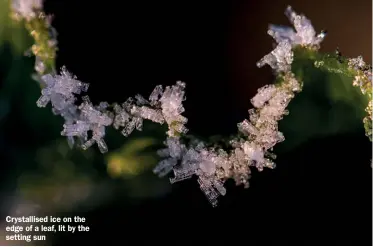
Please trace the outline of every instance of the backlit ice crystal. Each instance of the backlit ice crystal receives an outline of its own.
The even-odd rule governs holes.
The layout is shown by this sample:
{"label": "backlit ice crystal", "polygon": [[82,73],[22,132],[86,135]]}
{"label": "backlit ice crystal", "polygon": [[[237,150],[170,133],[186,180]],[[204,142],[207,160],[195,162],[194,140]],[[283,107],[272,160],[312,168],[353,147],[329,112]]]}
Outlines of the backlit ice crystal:
{"label": "backlit ice crystal", "polygon": [[[83,99],[83,103],[79,106],[80,114],[80,119],[70,124],[65,124],[61,135],[72,137],[84,137],[85,143],[81,146],[84,150],[90,148],[93,144],[97,143],[99,150],[103,153],[107,152],[108,150],[107,146],[103,138],[105,137],[105,127],[111,125],[113,121],[111,116],[107,114],[104,110],[106,104],[101,104],[100,106],[96,107],[93,106],[88,97],[84,96]],[[92,137],[88,140],[88,131],[92,131]]]}
{"label": "backlit ice crystal", "polygon": [[170,87],[166,87],[164,92],[162,96],[159,101],[161,102],[162,113],[165,120],[170,127],[168,134],[170,136],[174,136],[178,133],[186,133],[187,131],[184,125],[188,119],[181,115],[185,110],[182,103],[185,99],[184,93],[185,86],[185,82],[178,81],[174,86]]}
{"label": "backlit ice crystal", "polygon": [[266,64],[267,64],[274,70],[278,73],[281,72],[286,72],[290,71],[293,58],[292,46],[291,45],[288,41],[285,40],[280,42],[274,50],[270,53],[262,58],[257,64],[258,67],[262,67]]}
{"label": "backlit ice crystal", "polygon": [[314,47],[318,48],[320,44],[324,39],[327,33],[323,31],[320,34],[316,35],[316,32],[313,27],[310,20],[303,15],[299,15],[295,12],[293,10],[291,6],[288,6],[285,12],[285,14],[289,19],[294,28],[276,25],[270,25],[269,27],[268,34],[272,36],[276,41],[278,43],[285,41],[289,42],[292,46],[300,45]]}
{"label": "backlit ice crystal", "polygon": [[259,108],[263,106],[274,94],[276,92],[276,88],[275,85],[266,85],[258,90],[257,94],[251,99],[251,103],[252,103],[254,107]]}
{"label": "backlit ice crystal", "polygon": [[71,74],[63,67],[60,75],[56,75],[48,74],[41,77],[45,86],[42,90],[42,95],[37,102],[38,107],[45,107],[50,100],[53,108],[57,108],[57,110],[62,110],[68,104],[73,104],[76,99],[75,94],[79,94],[82,92],[87,92],[89,84],[83,83],[76,79],[76,77]]}

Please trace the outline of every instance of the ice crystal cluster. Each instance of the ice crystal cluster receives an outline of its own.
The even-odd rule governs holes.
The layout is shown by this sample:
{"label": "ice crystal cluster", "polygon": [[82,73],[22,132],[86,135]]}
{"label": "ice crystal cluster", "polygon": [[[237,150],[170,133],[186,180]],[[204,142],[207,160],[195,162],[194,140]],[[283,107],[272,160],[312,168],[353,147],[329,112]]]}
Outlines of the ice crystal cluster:
{"label": "ice crystal cluster", "polygon": [[159,156],[165,157],[153,171],[163,177],[172,171],[174,177],[170,179],[171,183],[177,182],[197,175],[200,188],[214,207],[217,203],[218,195],[225,195],[224,182],[228,179],[234,179],[237,185],[248,187],[252,166],[261,171],[265,168],[275,168],[273,160],[274,156],[270,151],[277,143],[284,141],[284,136],[278,129],[278,121],[282,119],[284,115],[288,114],[286,108],[295,93],[301,91],[301,85],[291,72],[291,66],[293,59],[292,47],[299,45],[316,47],[324,37],[317,36],[310,22],[303,16],[299,16],[288,7],[286,13],[295,27],[296,33],[291,28],[281,27],[271,25],[269,33],[273,36],[278,43],[277,47],[270,53],[262,58],[257,64],[260,68],[267,63],[282,80],[281,85],[268,85],[259,89],[257,94],[252,98],[251,103],[255,108],[249,110],[249,119],[238,124],[238,129],[243,137],[235,138],[230,141],[230,150],[224,150],[218,147],[208,147],[202,142],[197,141],[186,144],[179,138],[168,138],[165,143],[167,148],[159,151]]}
{"label": "ice crystal cluster", "polygon": [[122,134],[126,136],[130,135],[134,129],[142,130],[143,119],[145,119],[162,124],[166,122],[170,127],[167,134],[171,137],[187,132],[184,126],[188,119],[180,115],[184,110],[181,102],[185,99],[184,94],[185,83],[179,81],[173,87],[167,86],[164,91],[162,86],[156,86],[148,100],[137,94],[135,99],[130,98],[121,105],[114,103],[112,107],[106,102],[102,102],[94,106],[87,95],[81,97],[83,101],[80,105],[76,105],[77,97],[88,90],[88,84],[80,81],[63,67],[60,74],[46,74],[41,77],[42,93],[36,104],[40,107],[44,107],[50,102],[54,114],[62,116],[65,121],[61,134],[68,137],[69,142],[72,146],[75,142],[75,139],[79,140],[82,148],[87,149],[96,143],[102,153],[108,152],[108,148],[104,140],[106,127],[112,125],[117,129],[122,128]]}
{"label": "ice crystal cluster", "polygon": [[320,34],[316,35],[316,32],[313,27],[310,20],[303,15],[299,15],[293,10],[291,6],[288,6],[285,12],[286,17],[287,16],[294,28],[276,25],[270,25],[269,27],[268,34],[274,38],[277,43],[281,43],[283,41],[288,41],[293,47],[298,45],[318,48],[320,44],[324,39],[326,35],[326,31],[322,31]]}
{"label": "ice crystal cluster", "polygon": [[[237,124],[239,134],[230,140],[224,148],[216,144],[209,144],[186,135],[188,130],[185,126],[188,119],[181,115],[185,110],[182,103],[185,99],[185,83],[179,81],[175,85],[166,87],[156,86],[148,99],[138,95],[128,99],[122,104],[102,102],[94,106],[86,94],[89,85],[81,82],[63,67],[59,74],[55,72],[56,35],[50,24],[50,19],[46,19],[42,12],[42,0],[12,0],[12,10],[26,20],[26,26],[36,41],[32,51],[36,58],[36,69],[42,90],[37,105],[44,108],[50,102],[54,114],[62,116],[65,121],[61,134],[67,137],[71,145],[77,144],[86,149],[96,144],[101,152],[107,152],[108,148],[104,140],[107,127],[112,126],[127,137],[135,130],[141,131],[144,119],[169,126],[164,148],[158,151],[161,160],[154,170],[161,178],[173,172],[169,182],[174,183],[196,176],[201,189],[212,205],[216,207],[218,196],[227,194],[223,183],[232,178],[237,184],[248,188],[252,167],[261,172],[264,168],[274,168],[272,148],[278,143],[284,141],[284,135],[278,130],[278,121],[288,114],[287,106],[296,93],[302,91],[302,86],[291,71],[293,59],[293,49],[299,46],[317,51],[327,32],[317,34],[310,21],[303,15],[296,14],[289,5],[285,12],[294,28],[274,25],[269,26],[268,34],[273,37],[277,44],[276,48],[257,62],[257,66],[270,65],[280,83],[263,86],[251,100],[253,108],[248,111],[248,118]],[[350,67],[362,71],[355,79],[355,84],[360,86],[372,78],[371,67],[369,71],[361,58],[350,59]]]}

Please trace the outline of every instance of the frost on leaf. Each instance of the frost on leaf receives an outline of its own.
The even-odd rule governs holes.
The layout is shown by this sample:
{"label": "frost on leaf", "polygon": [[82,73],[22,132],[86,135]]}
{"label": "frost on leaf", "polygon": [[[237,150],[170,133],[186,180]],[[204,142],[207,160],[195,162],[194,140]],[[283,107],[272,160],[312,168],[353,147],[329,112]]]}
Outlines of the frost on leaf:
{"label": "frost on leaf", "polygon": [[[301,85],[290,71],[293,60],[292,44],[287,40],[282,40],[274,50],[258,62],[258,67],[269,64],[282,82],[278,85],[268,85],[260,88],[251,101],[254,108],[249,110],[249,120],[245,120],[237,125],[239,131],[241,135],[230,140],[230,149],[226,151],[217,147],[209,147],[202,142],[184,144],[180,138],[170,136],[165,143],[167,147],[157,152],[163,159],[153,171],[163,177],[173,170],[173,175],[170,179],[171,183],[178,182],[190,178],[194,175],[198,177],[200,188],[213,206],[217,206],[217,199],[219,195],[226,195],[225,180],[232,179],[238,184],[248,189],[251,170],[254,166],[259,172],[266,168],[275,168],[274,155],[269,152],[277,143],[284,141],[284,136],[278,129],[278,121],[288,114],[287,107],[295,92],[301,91]],[[164,118],[169,123],[176,120],[186,123],[183,119],[178,117],[184,110],[181,105],[183,94],[177,93],[181,89],[172,92],[171,88],[167,88],[161,99]]]}
{"label": "frost on leaf", "polygon": [[42,10],[43,6],[43,0],[11,0],[11,6],[13,11],[22,18],[24,18],[29,21],[30,20],[36,17],[38,11]]}
{"label": "frost on leaf", "polygon": [[[80,82],[77,78],[68,72],[63,66],[60,74],[48,74],[41,77],[42,94],[36,103],[40,107],[45,107],[50,101],[52,106],[52,110],[54,114],[63,116],[65,120],[64,129],[61,134],[68,137],[69,145],[72,146],[75,142],[75,138],[79,139],[82,144],[83,149],[87,149],[95,143],[97,143],[101,152],[107,152],[107,147],[103,139],[105,135],[105,128],[112,124],[117,129],[122,128],[122,134],[127,137],[136,129],[141,131],[143,127],[143,120],[146,119],[161,124],[167,123],[169,127],[168,135],[172,138],[188,131],[184,125],[188,120],[180,114],[185,111],[181,103],[185,100],[184,91],[186,83],[178,82],[174,86],[168,87],[163,91],[162,86],[156,86],[148,99],[136,94],[135,98],[128,98],[122,105],[116,104],[110,105],[106,102],[102,102],[97,106],[93,106],[87,95],[83,97],[83,102],[79,107],[75,104],[77,100],[77,95],[88,90],[88,84]],[[88,139],[88,132],[92,132],[92,137]],[[112,108],[114,112],[110,112],[108,108]]]}
{"label": "frost on leaf", "polygon": [[[278,121],[282,119],[287,113],[286,107],[290,101],[294,96],[294,92],[300,91],[301,86],[292,73],[288,70],[292,61],[292,53],[290,44],[285,51],[274,52],[273,68],[282,68],[283,73],[280,75],[283,79],[282,84],[277,86],[273,85],[265,86],[259,89],[257,95],[254,96],[251,102],[255,108],[249,110],[249,120],[245,120],[238,124],[238,130],[244,136],[231,139],[230,143],[231,149],[227,151],[220,148],[213,147],[209,147],[204,143],[196,140],[185,145],[180,137],[169,137],[165,143],[166,148],[158,151],[159,156],[164,159],[155,167],[154,172],[162,177],[173,171],[173,175],[169,182],[173,183],[188,179],[195,175],[202,191],[213,206],[216,206],[218,197],[226,194],[226,190],[224,186],[225,181],[229,179],[233,179],[237,185],[242,185],[246,188],[249,187],[249,181],[251,174],[251,168],[254,167],[260,172],[265,168],[274,168],[275,165],[273,161],[274,155],[269,152],[278,142],[282,142],[284,138],[283,134],[278,131]],[[181,97],[179,94],[175,102],[180,102]],[[288,66],[285,71],[284,66]]]}
{"label": "frost on leaf", "polygon": [[299,15],[293,10],[291,6],[288,6],[284,14],[289,18],[289,20],[294,27],[294,29],[290,27],[275,25],[270,25],[269,27],[268,34],[272,36],[276,41],[278,43],[285,41],[289,42],[292,46],[300,45],[318,48],[320,44],[324,39],[327,33],[323,31],[320,34],[316,35],[316,32],[313,27],[310,20],[303,15]]}
{"label": "frost on leaf", "polygon": [[372,90],[372,67],[364,62],[363,57],[359,56],[360,57],[349,59],[348,65],[350,69],[354,70],[356,75],[353,81],[353,86],[359,86],[362,94],[367,95],[369,100],[368,105],[365,109],[367,116],[363,120],[364,125],[366,133],[366,137],[367,135],[372,142],[373,138],[372,134],[373,111]]}
{"label": "frost on leaf", "polygon": [[353,58],[349,59],[348,64],[351,69],[355,70],[357,74],[354,79],[353,84],[354,86],[358,86],[360,87],[363,94],[366,94],[367,92],[371,93],[372,85],[372,67],[369,65],[365,63],[362,56],[358,56],[357,58]]}

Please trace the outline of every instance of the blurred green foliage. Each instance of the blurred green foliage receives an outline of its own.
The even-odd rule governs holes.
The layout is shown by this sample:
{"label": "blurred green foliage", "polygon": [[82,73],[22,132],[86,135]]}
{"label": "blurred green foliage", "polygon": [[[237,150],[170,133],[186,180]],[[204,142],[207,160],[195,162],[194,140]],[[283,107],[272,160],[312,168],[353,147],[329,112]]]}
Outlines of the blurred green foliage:
{"label": "blurred green foliage", "polygon": [[156,144],[156,140],[152,138],[140,138],[133,141],[131,145],[127,145],[123,146],[120,150],[110,153],[107,158],[107,165],[108,173],[113,177],[119,177],[121,176],[125,177],[129,176],[136,175],[150,168],[156,164],[157,160],[156,154],[151,149],[150,153],[145,153],[144,150],[152,145]]}
{"label": "blurred green foliage", "polygon": [[24,30],[22,23],[12,21],[9,17],[10,15],[9,0],[0,0],[0,47],[5,43],[10,44],[13,52],[17,54],[23,54],[29,47],[33,39]]}

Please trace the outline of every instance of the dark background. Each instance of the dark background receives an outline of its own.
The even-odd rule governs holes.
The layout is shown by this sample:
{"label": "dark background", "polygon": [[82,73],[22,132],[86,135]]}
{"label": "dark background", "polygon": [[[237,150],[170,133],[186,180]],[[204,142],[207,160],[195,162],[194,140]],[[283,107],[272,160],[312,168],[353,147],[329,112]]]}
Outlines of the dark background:
{"label": "dark background", "polygon": [[[288,21],[283,13],[288,4],[311,19],[316,30],[328,29],[328,34],[321,51],[333,52],[338,46],[343,55],[354,57],[362,55],[369,64],[372,58],[372,2],[368,0],[348,1],[269,1],[240,1],[109,1],[46,1],[46,11],[55,15],[54,25],[59,34],[58,66],[66,65],[80,80],[91,83],[89,94],[94,103],[102,101],[121,102],[137,93],[148,95],[157,84],[171,85],[179,79],[187,83],[187,96],[185,116],[189,119],[188,128],[198,135],[207,136],[218,134],[228,135],[236,132],[236,123],[247,117],[247,110],[251,107],[250,100],[260,86],[271,83],[273,77],[269,68],[258,69],[255,63],[272,49],[272,39],[266,34],[268,23],[288,25]],[[69,214],[85,216],[91,229],[89,233],[58,235],[52,244],[69,245],[306,245],[372,245],[372,172],[369,161],[371,157],[371,145],[362,128],[355,132],[311,138],[290,152],[284,153],[276,160],[277,168],[259,173],[254,171],[250,189],[246,190],[229,182],[227,195],[221,199],[218,208],[211,208],[194,179],[174,185],[170,193],[154,199],[120,202],[121,196],[97,208],[81,211],[77,210]]]}

